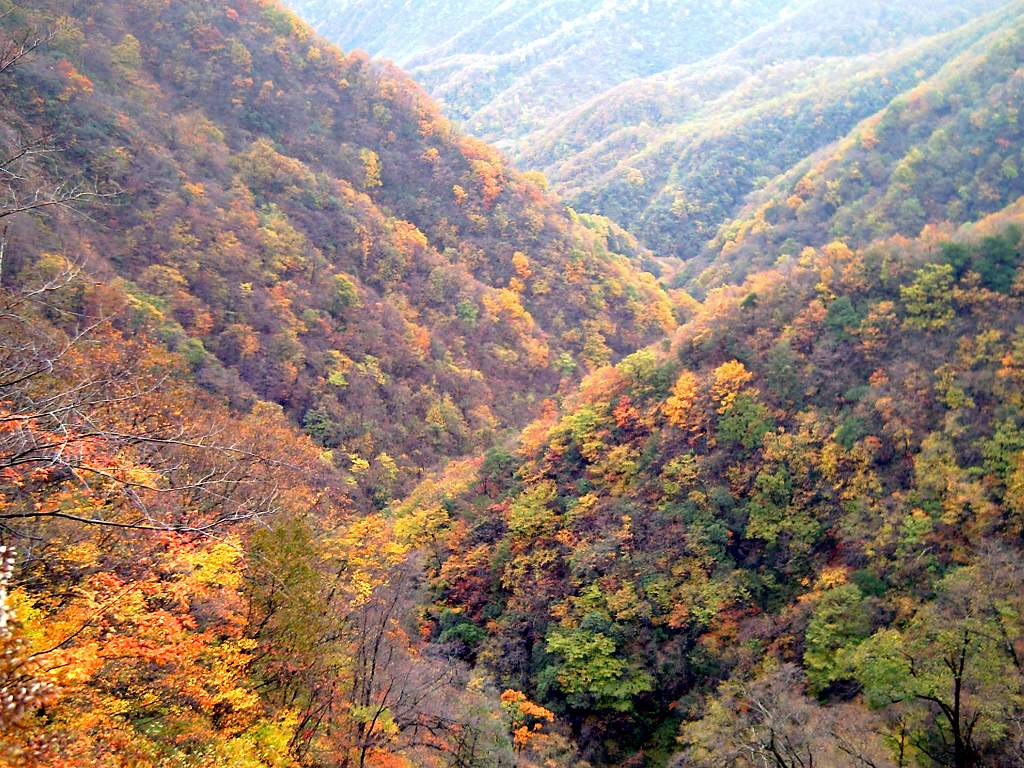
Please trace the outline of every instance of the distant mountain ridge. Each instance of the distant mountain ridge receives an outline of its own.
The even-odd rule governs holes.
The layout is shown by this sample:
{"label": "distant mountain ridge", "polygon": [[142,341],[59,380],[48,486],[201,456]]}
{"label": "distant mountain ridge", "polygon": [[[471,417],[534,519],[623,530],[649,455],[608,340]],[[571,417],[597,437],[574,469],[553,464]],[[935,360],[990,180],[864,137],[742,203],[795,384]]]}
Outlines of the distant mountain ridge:
{"label": "distant mountain ridge", "polygon": [[[369,4],[339,0],[293,0],[293,6],[326,34],[347,45],[394,53],[467,129],[499,144],[522,167],[544,171],[556,191],[578,210],[600,212],[623,225],[657,253],[676,256],[707,266],[718,252],[708,245],[772,179],[782,176],[936,73],[971,46],[1019,18],[1024,4],[1002,0],[955,0],[852,3],[830,0],[704,7],[703,17],[684,4],[622,4],[614,17],[605,3],[578,3],[580,16],[570,23],[557,14],[571,4],[547,3],[535,8],[515,3],[473,8],[467,21],[441,3],[396,4],[377,17]],[[430,8],[453,19],[449,38],[439,42],[441,31],[413,42],[401,20]],[[623,46],[609,42],[608,35],[650,37],[644,60],[646,73],[629,68]],[[679,28],[706,42],[701,49],[671,43]],[[551,66],[562,75],[546,84],[545,73]],[[547,20],[540,32],[525,22]],[[557,47],[545,59],[546,45]]]}
{"label": "distant mountain ridge", "polygon": [[977,40],[967,48],[951,47],[951,58],[933,75],[894,99],[886,108],[862,122],[839,142],[805,159],[772,182],[746,204],[739,217],[721,229],[704,256],[690,264],[693,275],[707,267],[700,280],[708,285],[735,278],[780,257],[797,257],[803,248],[821,246],[834,239],[860,246],[888,236],[916,237],[927,226],[970,223],[1000,210],[1023,194],[1024,128],[1018,118],[1018,106],[1024,96],[1024,17],[1020,3],[1010,7],[997,25],[981,24],[965,40]]}
{"label": "distant mountain ridge", "polygon": [[361,48],[376,56],[393,59],[446,105],[449,115],[461,121],[467,130],[517,154],[515,140],[549,124],[550,119],[630,79],[652,75],[683,63],[692,63],[727,49],[771,19],[786,5],[785,0],[745,0],[694,5],[663,0],[627,0],[623,2],[584,0],[546,0],[537,4],[520,0],[466,4],[440,0],[425,2],[364,2],[360,0],[296,0],[291,5],[326,36],[346,48]]}
{"label": "distant mountain ridge", "polygon": [[[597,210],[614,218],[660,252],[693,258],[760,185],[832,142],[947,63],[960,52],[1019,13],[1019,4],[959,26],[963,13],[958,4],[941,4],[925,13],[919,3],[866,3],[855,6],[824,0],[811,3],[710,60],[625,84],[580,108],[547,131],[530,136],[520,163],[545,170],[555,188],[582,210]],[[913,30],[937,31],[928,37],[912,34]],[[943,23],[956,29],[942,33]]]}

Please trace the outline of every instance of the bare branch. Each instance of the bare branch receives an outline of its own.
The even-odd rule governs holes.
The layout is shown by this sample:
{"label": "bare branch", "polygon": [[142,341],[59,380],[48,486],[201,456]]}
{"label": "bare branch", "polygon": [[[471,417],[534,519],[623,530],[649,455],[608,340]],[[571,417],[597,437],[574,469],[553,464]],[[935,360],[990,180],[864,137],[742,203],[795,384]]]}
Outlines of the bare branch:
{"label": "bare branch", "polygon": [[38,49],[48,44],[55,38],[59,31],[59,25],[41,32],[33,30],[26,30],[12,39],[0,45],[0,75],[4,75],[15,68],[20,62]]}

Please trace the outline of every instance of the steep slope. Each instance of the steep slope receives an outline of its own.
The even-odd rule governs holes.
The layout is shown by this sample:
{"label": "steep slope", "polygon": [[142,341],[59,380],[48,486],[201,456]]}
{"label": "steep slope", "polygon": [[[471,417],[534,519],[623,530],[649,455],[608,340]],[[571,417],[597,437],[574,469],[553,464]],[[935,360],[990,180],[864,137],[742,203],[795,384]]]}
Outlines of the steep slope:
{"label": "steep slope", "polygon": [[[282,707],[279,698],[286,688],[305,696],[279,669],[299,662],[263,599],[285,606],[260,584],[288,576],[250,548],[253,530],[271,531],[286,523],[315,533],[318,541],[343,540],[354,520],[341,475],[322,462],[320,449],[291,425],[279,409],[262,402],[245,415],[232,411],[194,382],[185,354],[172,354],[161,344],[158,328],[133,314],[118,286],[76,274],[74,264],[51,252],[0,287],[0,683],[4,705],[0,717],[0,765],[4,768],[131,767],[194,763],[197,754],[218,765],[293,766],[287,744],[301,739],[296,716],[305,705]],[[353,609],[351,583],[342,582],[334,609],[341,615]],[[4,202],[0,218],[13,225],[22,217]]]}
{"label": "steep slope", "polygon": [[854,245],[892,234],[916,236],[925,225],[946,221],[962,224],[1001,209],[1024,192],[1021,148],[1024,143],[1017,114],[1022,95],[1022,43],[1024,39],[1024,6],[1013,6],[1014,15],[928,79],[894,100],[890,106],[865,121],[835,146],[805,160],[767,186],[761,195],[734,221],[723,227],[705,257],[692,266],[713,265],[703,279],[712,282],[745,272],[751,264],[763,266],[782,255],[797,256],[805,245],[817,246],[838,238]]}
{"label": "steep slope", "polygon": [[[978,227],[911,240],[897,237],[855,253],[839,243],[806,253],[801,261],[713,292],[673,339],[590,376],[566,406],[527,429],[514,452],[495,451],[422,487],[398,513],[431,521],[434,601],[429,607],[435,639],[568,719],[585,755],[598,764],[664,765],[682,722],[680,766],[787,765],[798,758],[841,768],[863,765],[1016,765],[1021,749],[1014,727],[1024,708],[1021,542],[1022,370],[1024,200]],[[942,665],[950,657],[967,659],[962,667]]]}
{"label": "steep slope", "polygon": [[[522,422],[539,401],[582,371],[632,350],[673,327],[672,308],[658,285],[541,191],[535,182],[512,171],[493,149],[457,133],[422,92],[399,72],[356,55],[346,58],[275,3],[111,2],[73,7],[49,49],[17,69],[4,94],[5,140],[13,145],[17,135],[51,135],[70,148],[38,163],[54,178],[91,182],[115,196],[72,225],[65,217],[12,228],[7,266],[15,267],[51,250],[85,258],[92,270],[123,282],[140,316],[157,316],[172,347],[188,350],[199,381],[239,406],[261,397],[280,403],[379,504],[408,477],[439,460],[487,444],[496,430]],[[6,3],[5,27],[16,30],[27,7],[56,19],[64,5]]]}
{"label": "steep slope", "polygon": [[[389,7],[339,0],[297,1],[294,6],[327,34],[374,51],[390,49],[463,125],[497,143],[522,167],[539,169],[574,208],[610,216],[659,254],[691,259],[701,254],[720,227],[741,213],[752,194],[850,132],[858,124],[925,80],[994,30],[1011,25],[1021,14],[1021,2],[1006,0],[956,0],[849,3],[838,0],[720,5],[582,3],[578,9],[549,2],[537,8],[508,3],[471,10],[447,8],[446,4],[399,4]],[[437,17],[470,14],[465,26],[454,24],[448,39],[440,43],[441,31],[422,42],[403,22],[430,8]],[[639,68],[623,61],[635,55],[643,60]]]}
{"label": "steep slope", "polygon": [[803,5],[799,10],[712,59],[627,84],[587,104],[546,131],[534,135],[520,160],[525,166],[544,169],[556,189],[581,210],[597,210],[619,221],[659,252],[689,258],[700,252],[724,222],[736,215],[752,192],[824,147],[845,136],[855,126],[934,73],[981,38],[1020,16],[1019,2],[946,34],[936,34],[962,23],[965,9],[954,3],[926,7],[919,2],[851,4],[824,0]]}
{"label": "steep slope", "polygon": [[[733,276],[775,265],[675,310],[690,319],[676,328],[667,295],[634,265],[653,257],[609,219],[566,211],[544,193],[542,178],[514,173],[492,149],[460,136],[401,73],[334,50],[272,0],[104,0],[0,3],[0,768],[531,768],[640,767],[1019,768],[1024,756],[1024,202],[1017,185],[1020,26],[1005,24],[827,153],[826,185],[804,166],[765,185],[763,209],[726,232]],[[513,447],[493,436],[535,414]],[[876,188],[855,165],[877,148]],[[920,224],[995,212],[976,225]],[[403,502],[391,501],[418,474],[429,474]],[[495,446],[428,473],[446,457]]]}
{"label": "steep slope", "polygon": [[[439,442],[457,409],[520,393],[521,418],[547,385],[541,348],[549,342],[568,383],[576,343],[597,360],[612,353],[593,333],[630,345],[671,316],[663,292],[605,246],[616,242],[640,259],[645,252],[607,221],[572,217],[498,162],[487,166],[487,188],[476,187],[490,151],[448,132],[421,95],[392,73],[370,73],[363,58],[347,62],[273,2],[0,2],[0,768],[328,768],[581,765],[550,714],[517,691],[499,692],[456,661],[423,648],[412,612],[420,592],[416,534],[365,508],[383,504],[402,477],[458,445]],[[329,415],[303,416],[304,399],[348,390],[343,404],[374,433],[332,455]],[[411,322],[452,300],[462,329],[427,332]],[[381,454],[370,464],[359,453],[394,434],[393,453],[422,441],[405,468]],[[562,313],[545,331],[521,307],[527,293]],[[493,359],[521,378],[487,383],[466,364]],[[414,386],[445,391],[437,420],[419,413]],[[454,197],[454,181],[464,183],[461,214],[432,197],[440,189]],[[550,335],[560,322],[583,325],[575,342]],[[398,210],[419,222],[451,250],[443,255]],[[616,335],[622,313],[656,319]],[[432,171],[395,167],[412,150]],[[516,276],[497,288],[483,281],[507,269]]]}
{"label": "steep slope", "polygon": [[[15,270],[5,261],[5,282],[0,287],[0,698],[0,767],[14,768],[156,768],[169,765],[247,768],[324,768],[331,766],[446,768],[485,756],[491,765],[526,765],[515,730],[529,723],[533,739],[547,744],[545,765],[578,765],[567,743],[551,729],[553,716],[521,695],[470,682],[465,665],[421,650],[405,609],[417,594],[412,542],[381,515],[359,513],[346,498],[344,477],[274,404],[259,401],[245,414],[233,410],[194,381],[189,346],[175,353],[160,316],[140,309],[125,281],[105,281],[56,253],[46,253]],[[7,226],[21,225],[69,193],[32,168],[28,156],[57,151],[37,143],[28,152],[3,155],[0,168],[8,180],[31,184],[39,197],[0,199],[0,255],[8,255]],[[0,78],[40,40],[30,34],[0,43]]]}

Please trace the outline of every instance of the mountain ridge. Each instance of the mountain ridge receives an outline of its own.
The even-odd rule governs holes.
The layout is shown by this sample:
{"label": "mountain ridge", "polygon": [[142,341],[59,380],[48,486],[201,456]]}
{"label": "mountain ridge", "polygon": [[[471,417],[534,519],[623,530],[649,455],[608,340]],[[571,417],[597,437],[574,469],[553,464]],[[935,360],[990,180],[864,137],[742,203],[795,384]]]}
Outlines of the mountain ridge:
{"label": "mountain ridge", "polygon": [[[846,133],[931,74],[980,36],[1021,15],[1019,2],[944,2],[926,9],[913,2],[871,4],[853,9],[847,4],[820,0],[773,7],[729,46],[688,63],[665,67],[640,78],[628,76],[597,94],[582,95],[575,87],[560,106],[539,109],[550,122],[521,130],[515,115],[529,114],[549,94],[544,87],[534,87],[534,95],[507,101],[508,115],[487,127],[479,121],[488,108],[463,103],[474,98],[472,89],[452,84],[458,102],[448,104],[449,112],[466,125],[500,144],[521,166],[545,171],[555,190],[577,209],[605,214],[636,234],[649,248],[662,255],[707,261],[717,254],[708,245],[741,214],[750,194]],[[344,3],[299,3],[295,6],[316,22],[330,9],[336,25],[352,8]],[[626,30],[658,25],[653,5],[650,18],[634,8]],[[433,48],[423,53],[422,65],[444,66],[444,52]],[[422,82],[443,98],[448,85],[425,73]],[[581,71],[594,68],[585,55],[575,58]],[[500,107],[502,95],[485,92]],[[732,121],[729,131],[716,128],[723,121]],[[403,39],[401,29],[389,37]],[[330,34],[330,22],[321,25]]]}
{"label": "mountain ridge", "polygon": [[[651,80],[641,116],[613,110],[655,152],[620,189],[604,177],[611,213],[645,210],[645,239],[675,243],[683,215],[719,233],[711,248],[695,235],[657,254],[612,219],[565,206],[542,173],[517,171],[498,148],[464,135],[396,65],[337,49],[276,0],[0,0],[0,768],[936,768],[1018,768],[1024,758],[1024,197],[1021,178],[1022,0],[980,17],[996,0],[848,4],[809,0],[773,29],[787,35],[696,81]],[[381,27],[400,46],[466,31],[458,45],[515,46],[586,3],[570,0],[449,6],[426,0],[402,7],[434,15],[416,40]],[[589,51],[608,52],[594,90],[641,52],[620,20],[658,21],[663,3],[606,3],[552,40],[568,53],[542,75],[573,89],[558,67]],[[691,26],[663,55],[703,57],[763,23],[779,4],[742,1],[675,13],[649,43]],[[664,118],[690,120],[683,144],[660,132]]]}

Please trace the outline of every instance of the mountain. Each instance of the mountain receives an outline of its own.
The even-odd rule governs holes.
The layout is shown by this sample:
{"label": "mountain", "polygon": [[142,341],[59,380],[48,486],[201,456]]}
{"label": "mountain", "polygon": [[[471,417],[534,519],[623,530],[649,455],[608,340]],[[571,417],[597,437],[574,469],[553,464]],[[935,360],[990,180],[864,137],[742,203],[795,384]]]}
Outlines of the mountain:
{"label": "mountain", "polygon": [[357,48],[397,62],[446,106],[448,113],[471,133],[515,152],[518,141],[534,130],[554,124],[558,116],[617,85],[685,63],[695,62],[730,47],[774,17],[785,6],[784,0],[742,0],[738,2],[682,3],[665,0],[629,0],[625,2],[562,0],[457,3],[446,0],[422,2],[365,2],[361,0],[295,0],[291,6],[327,37],[347,49]]}
{"label": "mountain", "polygon": [[532,136],[521,163],[544,169],[556,189],[581,210],[598,210],[625,225],[657,252],[689,258],[714,255],[704,248],[767,184],[846,137],[856,126],[913,90],[975,44],[986,47],[993,42],[978,42],[1021,17],[1019,2],[960,26],[964,10],[954,3],[926,7],[917,2],[862,4],[812,2],[713,59],[626,84],[583,107],[545,133]]}
{"label": "mountain", "polygon": [[[10,134],[52,135],[69,150],[52,156],[46,170],[53,178],[98,180],[113,197],[73,225],[60,218],[11,230],[11,258],[24,262],[47,250],[84,257],[90,270],[116,279],[138,314],[155,320],[172,348],[187,348],[198,380],[240,407],[260,399],[278,402],[381,504],[408,478],[439,460],[486,445],[503,428],[522,424],[533,408],[583,371],[621,356],[673,328],[671,303],[652,277],[612,250],[609,240],[548,197],[532,178],[518,174],[491,148],[456,132],[418,87],[396,70],[355,55],[345,58],[278,5],[164,4],[129,6],[106,2],[71,16],[49,49],[16,69],[6,92],[4,118]],[[638,261],[645,259],[637,245],[618,239]]]}
{"label": "mountain", "polygon": [[820,246],[833,239],[861,245],[894,234],[914,237],[927,225],[943,222],[958,224],[976,220],[1003,208],[1024,193],[1020,174],[1022,133],[1015,113],[1021,94],[1021,43],[1024,38],[1023,6],[1014,6],[1012,16],[999,16],[999,26],[944,65],[941,69],[858,126],[835,145],[809,157],[765,187],[732,222],[722,228],[705,257],[693,265],[716,263],[711,271],[723,275],[752,261],[763,265],[785,253],[796,257],[804,245]]}
{"label": "mountain", "polygon": [[865,765],[1017,765],[1021,746],[1013,729],[1024,705],[1024,681],[1017,662],[1024,640],[1018,484],[1024,443],[1020,360],[1024,207],[1019,199],[1010,209],[974,227],[913,240],[896,237],[857,252],[838,244],[806,252],[801,260],[714,291],[673,337],[590,376],[563,408],[528,428],[512,450],[492,450],[482,461],[422,487],[398,513],[431,516],[433,601],[426,605],[433,637],[510,687],[525,691],[569,723],[585,757],[598,765],[663,765],[673,751],[677,766],[796,765],[810,757],[837,768]]}
{"label": "mountain", "polygon": [[[422,647],[411,612],[420,593],[418,536],[379,512],[411,482],[446,459],[484,448],[544,411],[581,376],[675,328],[675,307],[654,277],[638,268],[651,255],[610,221],[574,214],[544,192],[542,180],[515,172],[493,148],[459,134],[420,89],[393,67],[343,55],[273,0],[78,3],[0,0],[0,681],[0,767],[190,766],[439,766],[472,759],[485,742],[487,760],[507,766],[517,759],[514,732],[526,722],[538,733],[553,715],[515,692],[503,695],[456,660]],[[575,751],[556,729],[544,741],[571,762]]]}
{"label": "mountain", "polygon": [[[864,3],[856,5],[830,0],[692,8],[685,4],[615,4],[617,16],[593,28],[583,21],[562,24],[550,5],[551,17],[507,2],[470,23],[487,31],[464,36],[456,25],[449,41],[411,41],[402,24],[413,7],[424,13],[430,4],[406,4],[374,15],[366,3],[297,1],[294,6],[323,31],[346,45],[397,56],[459,122],[505,149],[521,167],[542,170],[556,191],[578,210],[602,213],[623,225],[656,253],[697,260],[691,278],[720,253],[707,244],[732,226],[765,187],[843,139],[862,122],[907,95],[967,51],[1014,22],[1021,15],[1021,4],[1002,0]],[[625,42],[636,38],[648,64],[646,73],[618,61]],[[604,19],[611,11],[603,4],[578,17]],[[495,85],[480,70],[509,77],[511,86]],[[705,43],[703,47],[675,46],[690,33]],[[543,18],[542,28],[528,37],[525,19]],[[541,56],[547,36],[559,41],[551,57]],[[727,22],[730,34],[709,34],[705,21],[713,27]],[[612,28],[624,42],[610,45],[603,36]],[[509,46],[509,61],[498,58],[501,44]],[[547,81],[545,73],[550,65],[560,74]],[[522,23],[508,21],[518,8]],[[607,66],[616,77],[601,76]],[[663,32],[668,41],[653,42]],[[437,6],[436,18],[448,12]]]}
{"label": "mountain", "polygon": [[[343,5],[405,62],[491,45],[498,56],[559,30],[520,75],[543,104],[546,76],[571,93],[573,66],[584,62],[601,90],[571,125],[597,132],[551,162],[609,155],[585,180],[621,222],[563,206],[542,173],[516,171],[498,149],[463,134],[397,66],[338,50],[276,0],[0,0],[0,768],[1019,768],[1024,758],[1024,196],[1020,183],[1020,2],[715,4],[417,3]],[[600,141],[602,113],[613,133],[644,128],[626,166]],[[647,71],[634,40],[649,40],[667,55]],[[538,128],[524,147],[548,153]]]}

